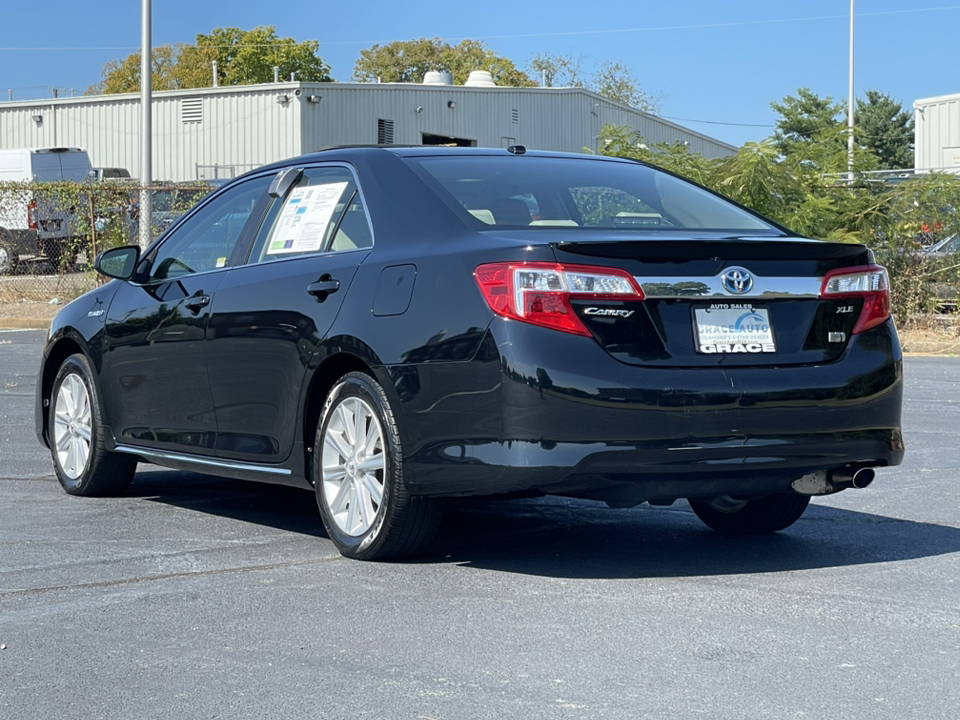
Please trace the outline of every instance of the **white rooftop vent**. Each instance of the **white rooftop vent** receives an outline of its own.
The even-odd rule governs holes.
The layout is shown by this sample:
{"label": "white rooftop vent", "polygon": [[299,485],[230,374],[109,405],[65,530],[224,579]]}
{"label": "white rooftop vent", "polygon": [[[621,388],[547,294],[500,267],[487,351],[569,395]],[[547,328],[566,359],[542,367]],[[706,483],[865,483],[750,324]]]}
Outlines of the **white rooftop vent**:
{"label": "white rooftop vent", "polygon": [[444,71],[427,71],[423,80],[423,84],[428,85],[453,85],[452,75],[450,72]]}
{"label": "white rooftop vent", "polygon": [[492,75],[489,71],[481,70],[475,70],[470,72],[470,74],[464,85],[468,87],[496,87],[496,84],[493,80]]}

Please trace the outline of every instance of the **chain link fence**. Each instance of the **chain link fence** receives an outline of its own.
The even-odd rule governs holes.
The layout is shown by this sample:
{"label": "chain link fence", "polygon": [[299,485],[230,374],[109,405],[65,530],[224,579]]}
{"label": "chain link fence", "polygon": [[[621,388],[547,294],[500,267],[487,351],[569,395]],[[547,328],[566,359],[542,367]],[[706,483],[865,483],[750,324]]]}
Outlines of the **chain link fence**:
{"label": "chain link fence", "polygon": [[[140,186],[125,181],[105,181],[96,183],[55,182],[0,182],[0,303],[68,301],[95,287],[100,280],[92,267],[95,256],[103,250],[124,245],[138,244],[140,225]],[[152,237],[156,237],[217,186],[203,181],[167,184],[150,187],[152,214]]]}

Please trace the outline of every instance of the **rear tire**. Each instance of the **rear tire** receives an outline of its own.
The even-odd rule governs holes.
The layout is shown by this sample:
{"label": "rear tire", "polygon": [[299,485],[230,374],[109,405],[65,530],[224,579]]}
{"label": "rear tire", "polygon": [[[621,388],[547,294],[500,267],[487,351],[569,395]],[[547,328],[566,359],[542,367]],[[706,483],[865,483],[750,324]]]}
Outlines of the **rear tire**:
{"label": "rear tire", "polygon": [[19,262],[19,256],[12,242],[6,232],[0,230],[0,275],[9,275],[14,273]]}
{"label": "rear tire", "polygon": [[419,551],[433,539],[439,525],[440,508],[438,499],[410,495],[403,482],[403,457],[398,429],[384,389],[371,377],[363,373],[352,372],[342,377],[328,395],[315,437],[312,471],[320,513],[328,535],[343,556],[361,560],[387,560],[409,556]]}
{"label": "rear tire", "polygon": [[750,500],[738,500],[725,496],[707,500],[698,500],[692,499],[688,501],[695,513],[707,526],[721,533],[737,535],[768,534],[787,528],[800,518],[810,502],[810,497],[797,494],[775,494]]}
{"label": "rear tire", "polygon": [[111,496],[123,494],[132,480],[138,463],[131,458],[107,451],[96,388],[90,366],[85,356],[76,354],[67,358],[60,367],[52,387],[49,411],[48,438],[57,478],[67,494],[82,496]]}

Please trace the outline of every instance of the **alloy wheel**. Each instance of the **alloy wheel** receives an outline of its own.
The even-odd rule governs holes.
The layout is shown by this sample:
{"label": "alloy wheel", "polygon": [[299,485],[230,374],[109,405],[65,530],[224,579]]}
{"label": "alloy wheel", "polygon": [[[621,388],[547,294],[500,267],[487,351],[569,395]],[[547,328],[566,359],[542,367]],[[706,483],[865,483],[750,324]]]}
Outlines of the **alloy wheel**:
{"label": "alloy wheel", "polygon": [[380,421],[372,407],[362,399],[348,396],[334,408],[324,435],[322,458],[322,478],[324,498],[329,509],[331,517],[341,531],[352,537],[360,536],[372,527],[382,504],[386,466],[383,429]]}
{"label": "alloy wheel", "polygon": [[66,376],[58,389],[55,404],[54,437],[56,458],[62,471],[70,480],[75,480],[81,476],[87,467],[90,456],[92,437],[92,416],[89,392],[81,379],[75,372]]}

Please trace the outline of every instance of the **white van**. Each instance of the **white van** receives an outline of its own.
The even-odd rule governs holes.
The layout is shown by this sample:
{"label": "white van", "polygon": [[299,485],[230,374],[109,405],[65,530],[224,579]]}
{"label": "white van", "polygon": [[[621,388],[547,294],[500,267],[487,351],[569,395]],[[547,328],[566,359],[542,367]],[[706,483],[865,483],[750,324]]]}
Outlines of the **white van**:
{"label": "white van", "polygon": [[[70,252],[71,240],[75,234],[74,214],[84,210],[76,208],[46,208],[39,204],[26,189],[14,191],[0,186],[0,274],[11,273],[21,256],[45,256],[57,264],[63,255]],[[87,153],[79,148],[32,148],[0,150],[0,183],[60,182],[65,181],[85,182],[91,178],[92,167]]]}

